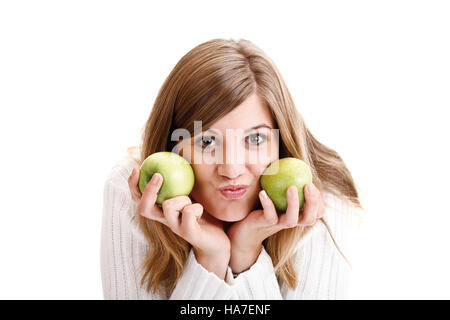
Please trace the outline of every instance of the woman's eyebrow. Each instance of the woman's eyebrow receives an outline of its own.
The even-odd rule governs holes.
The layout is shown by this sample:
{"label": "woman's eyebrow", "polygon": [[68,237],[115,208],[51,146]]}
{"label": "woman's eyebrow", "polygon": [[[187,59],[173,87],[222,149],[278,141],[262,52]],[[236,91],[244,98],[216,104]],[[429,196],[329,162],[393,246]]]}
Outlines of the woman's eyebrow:
{"label": "woman's eyebrow", "polygon": [[253,130],[264,127],[270,129],[274,129],[269,126],[270,125],[264,124],[260,124],[256,126],[250,128],[245,131],[246,133]]}
{"label": "woman's eyebrow", "polygon": [[[268,125],[263,123],[250,128],[244,131],[244,133],[246,133],[253,130],[264,127],[270,129],[274,129]],[[212,128],[209,128],[203,132],[205,132],[212,131],[210,132],[220,133],[219,130]]]}

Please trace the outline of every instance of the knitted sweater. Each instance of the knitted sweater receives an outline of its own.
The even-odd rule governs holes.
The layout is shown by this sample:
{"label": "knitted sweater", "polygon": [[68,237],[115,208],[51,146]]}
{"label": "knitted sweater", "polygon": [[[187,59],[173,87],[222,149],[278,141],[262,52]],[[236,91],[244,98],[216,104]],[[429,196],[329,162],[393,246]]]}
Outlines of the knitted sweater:
{"label": "knitted sweater", "polygon": [[127,180],[135,163],[131,158],[125,157],[113,167],[105,182],[101,239],[101,270],[104,298],[109,299],[278,299],[345,299],[349,286],[351,267],[348,260],[358,223],[356,211],[349,201],[322,191],[322,197],[325,203],[325,213],[323,219],[326,223],[319,219],[313,226],[306,228],[293,253],[298,281],[297,287],[292,291],[281,279],[277,279],[271,258],[263,246],[258,259],[251,267],[234,278],[229,266],[224,281],[198,263],[191,248],[182,276],[171,293],[162,296],[153,291],[147,292],[144,286],[140,286],[142,274],[139,268],[149,250],[149,246],[142,232],[137,225],[137,206],[131,198]]}

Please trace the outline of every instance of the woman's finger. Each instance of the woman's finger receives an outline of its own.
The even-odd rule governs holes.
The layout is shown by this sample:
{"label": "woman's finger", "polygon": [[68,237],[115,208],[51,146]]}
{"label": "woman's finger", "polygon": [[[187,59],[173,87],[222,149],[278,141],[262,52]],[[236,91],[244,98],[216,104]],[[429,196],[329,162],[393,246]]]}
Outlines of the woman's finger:
{"label": "woman's finger", "polygon": [[128,183],[131,194],[133,201],[140,201],[142,194],[139,189],[138,185],[139,175],[140,170],[139,169],[139,168],[134,167],[128,179]]}
{"label": "woman's finger", "polygon": [[167,223],[164,217],[162,210],[155,204],[157,199],[158,193],[163,181],[162,175],[158,173],[155,173],[147,185],[138,206],[138,213],[141,215],[150,219],[159,221],[166,224]]}
{"label": "woman's finger", "polygon": [[183,207],[181,216],[180,235],[186,238],[191,238],[196,229],[198,222],[201,217],[203,213],[203,206],[199,203],[194,203]]}
{"label": "woman's finger", "polygon": [[164,216],[168,223],[168,225],[174,232],[179,228],[180,220],[180,213],[183,208],[191,204],[191,199],[187,196],[178,196],[173,198],[163,201],[162,208]]}
{"label": "woman's finger", "polygon": [[287,190],[286,194],[287,198],[288,206],[285,214],[283,214],[280,218],[280,223],[283,227],[288,228],[292,228],[298,225],[299,213],[299,204],[298,191],[296,186],[290,186]]}
{"label": "woman's finger", "polygon": [[268,196],[265,190],[263,190],[259,192],[259,196],[261,204],[262,204],[265,221],[271,225],[274,225],[278,223],[278,216],[276,210],[276,209],[272,201]]}
{"label": "woman's finger", "polygon": [[318,189],[312,184],[308,184],[305,188],[305,202],[304,206],[303,211],[300,215],[298,221],[298,225],[307,226],[312,225],[316,222],[317,218],[317,214],[319,210],[320,193]]}

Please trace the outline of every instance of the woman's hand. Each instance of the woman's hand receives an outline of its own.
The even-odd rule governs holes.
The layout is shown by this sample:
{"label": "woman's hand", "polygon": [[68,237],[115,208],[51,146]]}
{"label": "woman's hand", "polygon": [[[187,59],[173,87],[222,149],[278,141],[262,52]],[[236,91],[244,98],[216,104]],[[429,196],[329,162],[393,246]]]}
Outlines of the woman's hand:
{"label": "woman's hand", "polygon": [[198,262],[209,271],[214,272],[219,278],[224,279],[226,272],[230,256],[230,242],[228,237],[223,230],[222,222],[208,215],[203,215],[203,206],[199,203],[192,203],[191,199],[187,196],[179,196],[163,201],[161,207],[155,204],[160,187],[162,186],[163,178],[161,174],[155,173],[147,185],[143,193],[141,193],[138,186],[139,174],[139,168],[134,168],[132,173],[129,178],[128,182],[133,201],[138,202],[138,213],[143,216],[149,219],[158,221],[168,227],[175,233],[187,241],[192,245]]}
{"label": "woman's hand", "polygon": [[240,221],[233,224],[227,232],[231,242],[231,251],[230,266],[234,272],[241,272],[249,268],[256,260],[262,247],[263,240],[283,229],[292,228],[298,226],[306,226],[313,225],[317,219],[323,217],[325,209],[320,192],[313,184],[309,184],[304,188],[306,201],[302,209],[299,211],[299,202],[297,188],[296,186],[290,186],[287,190],[287,198],[288,206],[286,212],[278,216],[274,204],[264,191],[260,191],[259,196],[263,209],[252,211],[247,217]]}

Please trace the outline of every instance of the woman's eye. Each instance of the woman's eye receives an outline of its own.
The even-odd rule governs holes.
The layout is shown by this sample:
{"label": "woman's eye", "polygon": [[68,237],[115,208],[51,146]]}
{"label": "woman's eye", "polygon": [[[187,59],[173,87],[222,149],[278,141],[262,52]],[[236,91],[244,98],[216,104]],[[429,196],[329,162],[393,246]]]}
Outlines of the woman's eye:
{"label": "woman's eye", "polygon": [[266,141],[267,137],[263,134],[257,133],[255,134],[253,134],[247,137],[246,140],[250,145],[257,145],[257,146],[261,144]]}
{"label": "woman's eye", "polygon": [[197,140],[197,145],[198,145],[203,149],[205,149],[209,147],[214,145],[215,143],[215,137],[209,136],[204,136]]}

